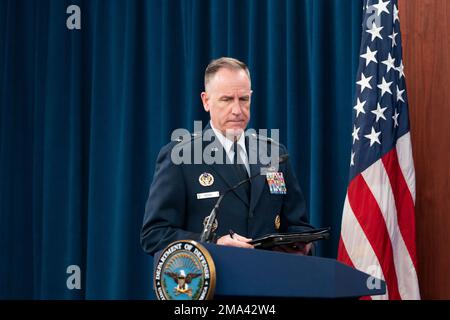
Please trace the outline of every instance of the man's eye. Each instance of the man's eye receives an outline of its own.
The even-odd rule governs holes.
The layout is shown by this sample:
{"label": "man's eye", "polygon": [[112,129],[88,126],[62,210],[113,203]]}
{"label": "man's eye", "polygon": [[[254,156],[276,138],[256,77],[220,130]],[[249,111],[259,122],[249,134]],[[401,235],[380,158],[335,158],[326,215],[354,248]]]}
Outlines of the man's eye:
{"label": "man's eye", "polygon": [[249,101],[249,97],[242,97],[241,96],[240,101],[244,101],[245,102]]}

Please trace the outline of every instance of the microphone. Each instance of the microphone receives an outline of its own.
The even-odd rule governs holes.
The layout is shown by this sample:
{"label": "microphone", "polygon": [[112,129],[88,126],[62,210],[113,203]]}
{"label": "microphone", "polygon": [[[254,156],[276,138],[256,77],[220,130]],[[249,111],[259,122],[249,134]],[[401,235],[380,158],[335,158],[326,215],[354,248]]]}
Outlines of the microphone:
{"label": "microphone", "polygon": [[[256,173],[248,178],[241,181],[235,185],[227,189],[221,194],[212,210],[210,214],[206,219],[206,223],[204,223],[204,227],[201,235],[200,242],[206,242],[208,243],[212,241],[214,237],[213,231],[212,231],[214,223],[217,217],[221,201],[230,192],[249,182],[256,177],[260,175],[260,173]],[[286,162],[289,158],[289,154],[283,154],[278,159],[278,164]]]}

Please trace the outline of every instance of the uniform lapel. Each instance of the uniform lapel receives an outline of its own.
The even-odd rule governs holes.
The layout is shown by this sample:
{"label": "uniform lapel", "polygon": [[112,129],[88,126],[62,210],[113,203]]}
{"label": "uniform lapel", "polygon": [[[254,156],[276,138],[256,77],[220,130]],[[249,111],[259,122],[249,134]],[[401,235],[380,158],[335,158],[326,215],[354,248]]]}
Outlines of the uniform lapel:
{"label": "uniform lapel", "polygon": [[[214,164],[213,163],[212,168],[225,182],[229,189],[230,188],[240,182],[236,174],[234,169],[230,165],[224,164]],[[244,189],[241,186],[234,190],[233,191],[247,206],[249,206],[249,204],[247,196]],[[225,191],[224,189],[222,192]]]}

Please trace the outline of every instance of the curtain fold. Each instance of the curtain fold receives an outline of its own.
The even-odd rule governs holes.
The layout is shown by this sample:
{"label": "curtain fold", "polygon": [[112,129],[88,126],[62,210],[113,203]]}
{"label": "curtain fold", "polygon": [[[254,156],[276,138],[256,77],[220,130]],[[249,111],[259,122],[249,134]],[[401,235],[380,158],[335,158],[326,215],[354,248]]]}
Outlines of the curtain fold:
{"label": "curtain fold", "polygon": [[[253,95],[250,128],[279,128],[281,142],[287,146],[306,199],[311,220],[316,226],[332,226],[332,240],[319,244],[319,256],[336,257],[342,207],[344,201],[350,153],[352,100],[358,59],[362,4],[361,0],[159,0],[137,1],[130,0],[100,1],[2,0],[0,5],[0,298],[55,299],[140,299],[153,297],[151,280],[152,260],[140,248],[139,233],[156,157],[161,147],[169,141],[172,130],[183,127],[193,130],[193,120],[209,120],[200,102],[204,69],[211,59],[223,56],[233,56],[248,63],[252,76]],[[77,265],[81,268],[82,290],[69,290],[66,285],[68,265]],[[81,8],[81,30],[67,30],[67,7],[74,4]]]}

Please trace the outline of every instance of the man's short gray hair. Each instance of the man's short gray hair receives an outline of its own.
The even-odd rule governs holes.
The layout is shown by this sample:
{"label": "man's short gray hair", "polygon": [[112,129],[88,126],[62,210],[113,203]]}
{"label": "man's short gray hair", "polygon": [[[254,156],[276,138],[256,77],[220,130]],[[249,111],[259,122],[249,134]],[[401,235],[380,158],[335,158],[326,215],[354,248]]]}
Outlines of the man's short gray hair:
{"label": "man's short gray hair", "polygon": [[205,71],[204,82],[205,88],[210,81],[213,77],[220,69],[224,68],[234,70],[244,70],[251,81],[249,69],[245,63],[236,59],[228,57],[221,57],[221,58],[213,60],[210,62]]}

